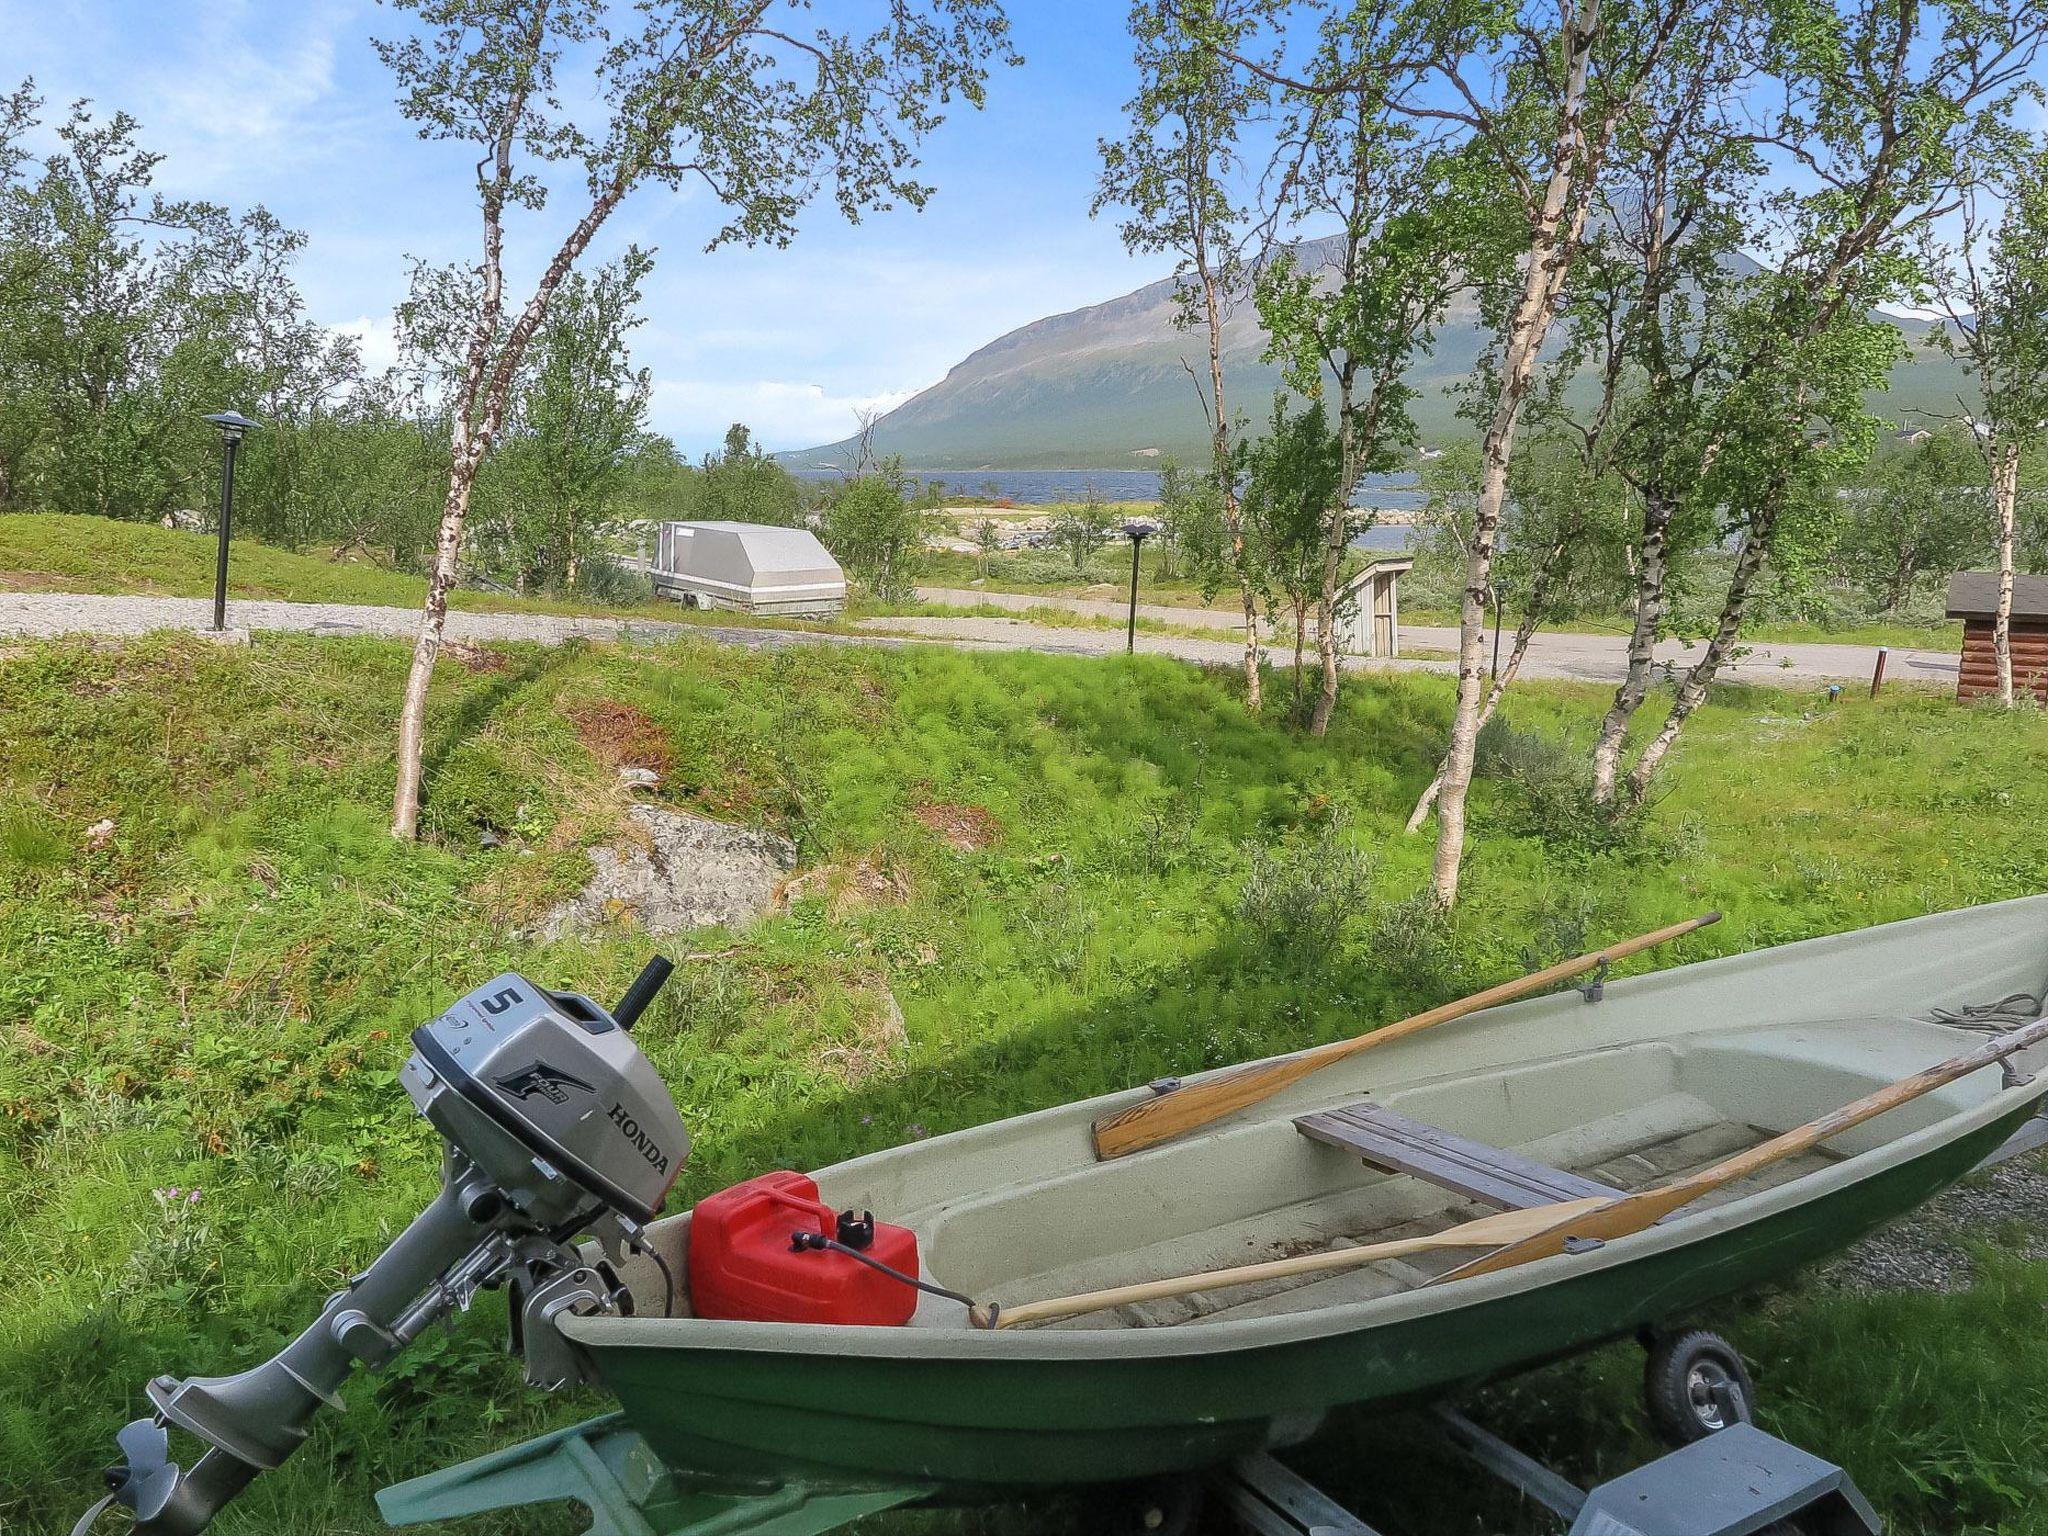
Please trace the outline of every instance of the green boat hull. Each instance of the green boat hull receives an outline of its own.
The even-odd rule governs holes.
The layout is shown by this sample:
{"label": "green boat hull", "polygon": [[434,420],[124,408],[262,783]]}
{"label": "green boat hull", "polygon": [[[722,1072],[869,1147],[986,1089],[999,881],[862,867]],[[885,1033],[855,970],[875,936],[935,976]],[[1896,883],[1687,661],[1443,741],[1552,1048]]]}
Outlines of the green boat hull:
{"label": "green boat hull", "polygon": [[966,1491],[1118,1481],[1214,1465],[1251,1451],[1305,1440],[1334,1409],[1426,1398],[1522,1370],[1649,1327],[1678,1323],[1708,1304],[1746,1292],[1838,1251],[1962,1177],[2004,1141],[2036,1107],[2034,1095],[2018,1094],[2010,1111],[1815,1198],[1619,1262],[1493,1296],[1355,1330],[1250,1347],[1226,1347],[1193,1328],[1185,1347],[1148,1354],[1023,1357],[776,1351],[696,1345],[686,1350],[609,1346],[593,1335],[582,1340],[635,1430],[668,1467],[716,1477],[811,1480],[849,1486],[913,1483]]}

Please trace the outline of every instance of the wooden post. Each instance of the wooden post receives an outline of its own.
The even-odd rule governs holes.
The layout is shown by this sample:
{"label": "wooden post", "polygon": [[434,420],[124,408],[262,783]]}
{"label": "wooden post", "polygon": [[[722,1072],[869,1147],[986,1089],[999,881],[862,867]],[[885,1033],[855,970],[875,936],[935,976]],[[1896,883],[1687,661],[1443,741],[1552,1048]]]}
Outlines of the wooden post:
{"label": "wooden post", "polygon": [[1870,689],[1870,697],[1874,699],[1878,696],[1883,683],[1888,655],[1888,647],[1880,646],[1877,651],[1876,659]]}

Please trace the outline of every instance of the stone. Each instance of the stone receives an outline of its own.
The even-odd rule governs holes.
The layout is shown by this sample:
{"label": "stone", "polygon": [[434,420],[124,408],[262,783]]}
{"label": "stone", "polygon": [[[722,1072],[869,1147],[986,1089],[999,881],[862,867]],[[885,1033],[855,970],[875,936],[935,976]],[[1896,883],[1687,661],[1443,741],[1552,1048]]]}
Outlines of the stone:
{"label": "stone", "polygon": [[715,925],[739,929],[773,908],[778,890],[797,861],[793,843],[771,832],[722,823],[660,806],[636,803],[627,810],[627,819],[641,836],[619,846],[594,848],[590,854],[595,873],[582,892],[545,916],[539,929],[545,939],[624,920],[655,937]]}

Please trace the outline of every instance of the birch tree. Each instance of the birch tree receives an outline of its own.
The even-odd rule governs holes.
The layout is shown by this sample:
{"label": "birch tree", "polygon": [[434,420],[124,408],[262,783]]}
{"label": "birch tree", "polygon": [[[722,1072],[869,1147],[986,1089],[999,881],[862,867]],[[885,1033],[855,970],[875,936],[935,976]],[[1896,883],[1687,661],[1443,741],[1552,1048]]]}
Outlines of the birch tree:
{"label": "birch tree", "polygon": [[1516,436],[1559,301],[1584,236],[1592,195],[1618,125],[1653,74],[1689,6],[1679,0],[1568,0],[1560,16],[1539,5],[1478,9],[1475,16],[1449,6],[1437,66],[1448,88],[1448,105],[1411,101],[1410,112],[1460,127],[1494,162],[1526,229],[1521,271],[1499,318],[1493,397],[1481,444],[1481,478],[1465,560],[1456,700],[1437,806],[1439,832],[1431,879],[1433,900],[1446,908],[1456,901],[1465,844],[1466,808],[1485,693],[1485,622],[1494,558]]}
{"label": "birch tree", "polygon": [[1320,682],[1309,725],[1313,735],[1325,734],[1338,697],[1337,591],[1349,540],[1368,523],[1350,512],[1363,477],[1396,468],[1416,442],[1407,369],[1431,343],[1453,297],[1481,264],[1469,162],[1437,145],[1399,105],[1423,67],[1425,28],[1411,0],[1370,0],[1326,17],[1298,79],[1279,80],[1286,115],[1276,158],[1274,221],[1338,229],[1313,246],[1328,256],[1312,261],[1284,249],[1260,272],[1255,291],[1260,316],[1289,386],[1307,398],[1334,397],[1339,468],[1323,524],[1314,606]]}
{"label": "birch tree", "polygon": [[[869,34],[807,26],[801,0],[646,0],[630,7],[610,0],[392,0],[419,20],[415,33],[375,45],[398,85],[400,107],[424,139],[464,145],[476,153],[474,180],[481,239],[460,367],[451,394],[448,486],[400,722],[392,834],[414,837],[420,805],[422,748],[427,698],[478,470],[501,430],[522,363],[556,293],[615,212],[641,186],[708,189],[725,218],[708,243],[788,243],[804,206],[826,194],[848,220],[901,203],[921,207],[931,190],[914,179],[918,148],[956,97],[979,106],[991,61],[1015,62],[998,0],[888,0]],[[523,302],[508,293],[507,237],[530,225],[546,256]],[[569,212],[551,234],[539,228],[558,189]]]}
{"label": "birch tree", "polygon": [[1234,185],[1245,169],[1240,142],[1241,127],[1265,102],[1265,86],[1236,59],[1260,21],[1254,5],[1240,0],[1192,0],[1172,7],[1135,0],[1128,19],[1141,86],[1126,108],[1131,131],[1121,140],[1099,142],[1102,167],[1093,213],[1116,206],[1130,210],[1118,231],[1132,253],[1175,255],[1180,325],[1201,328],[1206,338],[1206,380],[1190,367],[1211,439],[1211,465],[1245,626],[1243,663],[1247,708],[1256,712],[1263,703],[1258,588],[1248,561],[1237,485],[1238,465],[1223,366],[1224,324],[1247,283],[1246,243],[1250,220]]}
{"label": "birch tree", "polygon": [[[1971,426],[1987,470],[1999,576],[1993,631],[1999,703],[2009,709],[2016,703],[2009,631],[2016,561],[2018,484],[2023,455],[2048,439],[2048,146],[2035,139],[2010,143],[1990,177],[1963,187],[1959,237],[1947,248],[1936,247],[1930,262],[1932,291],[1949,320],[1942,343],[1967,366],[1977,387],[1980,403]],[[1995,199],[2003,204],[1996,216],[1988,208]]]}
{"label": "birch tree", "polygon": [[[2010,0],[2006,10],[1924,6],[1916,0],[1858,0],[1818,6],[1775,0],[1759,19],[1754,67],[1774,93],[1758,124],[1741,137],[1762,158],[1721,158],[1721,168],[1739,183],[1713,194],[1739,208],[1747,261],[1709,217],[1692,236],[1713,259],[1676,287],[1639,281],[1636,322],[1619,330],[1626,346],[1647,332],[1659,337],[1654,407],[1633,433],[1630,459],[1647,503],[1631,661],[1594,746],[1594,796],[1612,807],[1641,804],[1654,776],[1735,648],[1758,583],[1773,559],[1805,558],[1826,521],[1811,489],[1872,426],[1862,400],[1883,386],[1902,344],[1876,307],[1917,293],[1924,230],[1957,207],[1971,143],[2003,132],[2040,46],[2048,11],[2034,0]],[[1649,694],[1650,655],[1664,611],[1669,565],[1657,543],[1659,506],[1666,532],[1685,509],[1706,521],[1711,541],[1736,545],[1725,590],[1704,647],[1680,679],[1671,709],[1624,776],[1621,769],[1629,726]]]}

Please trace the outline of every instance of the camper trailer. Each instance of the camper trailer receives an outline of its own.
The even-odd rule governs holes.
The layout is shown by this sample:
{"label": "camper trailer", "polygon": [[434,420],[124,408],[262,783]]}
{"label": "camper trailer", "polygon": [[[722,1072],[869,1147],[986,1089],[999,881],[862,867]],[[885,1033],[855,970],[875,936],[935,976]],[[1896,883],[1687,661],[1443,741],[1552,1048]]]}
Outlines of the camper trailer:
{"label": "camper trailer", "polygon": [[842,569],[814,534],[804,529],[733,522],[662,522],[649,574],[656,593],[691,606],[782,617],[827,618],[837,617],[845,607],[846,583]]}

